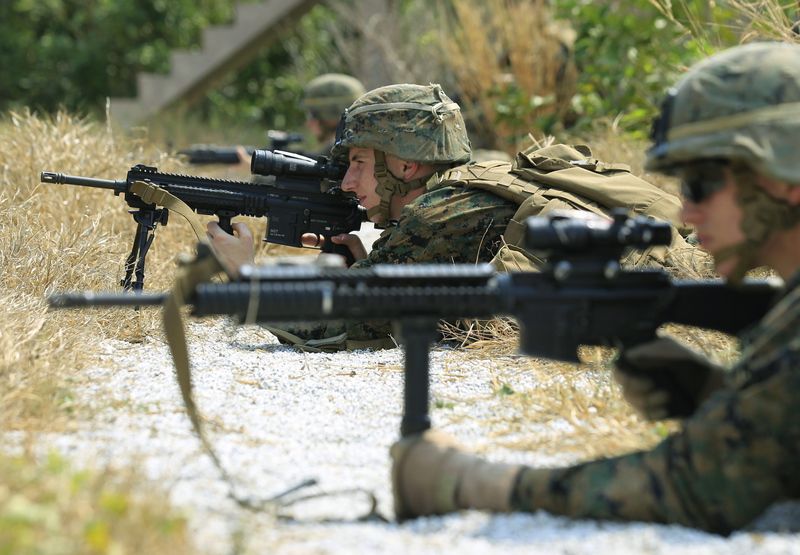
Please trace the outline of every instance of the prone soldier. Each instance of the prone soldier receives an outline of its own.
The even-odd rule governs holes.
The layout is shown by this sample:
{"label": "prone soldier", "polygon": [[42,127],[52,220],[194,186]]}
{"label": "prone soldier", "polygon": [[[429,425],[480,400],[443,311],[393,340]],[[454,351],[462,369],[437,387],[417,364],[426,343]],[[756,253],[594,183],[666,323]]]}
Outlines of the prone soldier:
{"label": "prone soldier", "polygon": [[800,401],[800,209],[800,160],[795,153],[800,142],[800,45],[757,43],[729,49],[695,65],[668,95],[653,129],[653,145],[646,156],[648,168],[682,178],[685,220],[696,227],[699,242],[713,255],[718,273],[736,283],[749,268],[771,266],[786,282],[785,294],[753,329],[741,337],[741,357],[727,373],[700,355],[665,337],[623,351],[615,366],[625,397],[648,418],[685,417],[681,429],[651,450],[560,468],[546,469],[488,462],[461,449],[453,439],[434,431],[402,439],[391,448],[395,510],[399,519],[471,508],[498,511],[543,511],[581,518],[675,523],[724,534],[747,525],[773,502],[800,498],[800,478],[795,470],[800,456],[800,421],[793,412]]}
{"label": "prone soldier", "polygon": [[[680,226],[678,198],[632,175],[625,166],[596,161],[587,147],[560,145],[520,152],[513,163],[502,161],[470,163],[471,149],[460,107],[437,85],[396,84],[374,89],[359,97],[342,116],[340,133],[331,154],[350,163],[341,188],[354,193],[374,224],[386,228],[368,254],[356,234],[333,236],[331,241],[348,246],[356,260],[352,267],[360,268],[389,263],[469,263],[493,261],[502,269],[531,269],[538,261],[521,248],[524,218],[558,209],[580,209],[604,215],[614,208],[627,207]],[[303,325],[281,330],[270,328],[283,340],[305,347],[326,349],[394,347],[387,323],[358,322]],[[252,237],[244,231],[236,238],[209,227],[212,243],[232,268],[252,260]],[[663,264],[668,256],[663,252],[649,251],[648,256]],[[309,246],[319,245],[316,237],[310,237]],[[675,242],[685,245],[677,232]]]}

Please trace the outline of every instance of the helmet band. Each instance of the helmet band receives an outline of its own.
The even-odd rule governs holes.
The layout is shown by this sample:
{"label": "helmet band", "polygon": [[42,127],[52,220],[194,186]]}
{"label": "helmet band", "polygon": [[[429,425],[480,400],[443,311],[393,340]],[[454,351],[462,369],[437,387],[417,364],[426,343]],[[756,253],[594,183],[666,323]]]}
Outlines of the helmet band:
{"label": "helmet band", "polygon": [[768,123],[776,121],[787,122],[793,120],[800,122],[800,102],[794,102],[765,107],[758,109],[708,120],[683,124],[672,128],[667,131],[667,140],[674,140],[701,135],[716,133],[760,123]]}
{"label": "helmet band", "polygon": [[402,110],[415,110],[429,112],[440,122],[446,117],[460,111],[459,104],[452,102],[440,102],[434,105],[410,102],[395,102],[393,103],[385,103],[365,105],[349,110],[347,116],[349,120],[357,115],[377,111],[384,111],[393,109]]}

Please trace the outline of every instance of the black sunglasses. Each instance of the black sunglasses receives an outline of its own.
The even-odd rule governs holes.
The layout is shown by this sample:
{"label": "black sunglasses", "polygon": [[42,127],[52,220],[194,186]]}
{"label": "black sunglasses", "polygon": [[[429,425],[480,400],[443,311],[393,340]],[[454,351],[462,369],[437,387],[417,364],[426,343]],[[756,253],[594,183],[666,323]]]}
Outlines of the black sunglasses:
{"label": "black sunglasses", "polygon": [[722,160],[710,160],[708,161],[700,162],[685,166],[678,174],[681,180],[681,194],[687,200],[693,203],[701,203],[715,193],[723,188],[726,183],[726,177],[724,168],[730,168],[730,162]]}

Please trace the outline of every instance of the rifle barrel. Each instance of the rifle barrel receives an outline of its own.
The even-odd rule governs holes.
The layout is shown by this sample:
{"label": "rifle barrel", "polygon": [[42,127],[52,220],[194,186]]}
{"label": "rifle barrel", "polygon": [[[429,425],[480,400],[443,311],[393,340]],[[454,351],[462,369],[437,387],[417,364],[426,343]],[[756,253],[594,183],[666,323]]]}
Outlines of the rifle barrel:
{"label": "rifle barrel", "polygon": [[65,308],[99,306],[157,306],[163,304],[167,296],[165,293],[137,293],[131,294],[81,292],[83,293],[65,293],[52,295],[48,297],[48,303],[51,308]]}
{"label": "rifle barrel", "polygon": [[111,189],[119,192],[126,188],[126,182],[123,181],[75,176],[57,172],[49,172],[45,171],[40,173],[40,181],[44,183],[66,184],[93,187],[98,188]]}

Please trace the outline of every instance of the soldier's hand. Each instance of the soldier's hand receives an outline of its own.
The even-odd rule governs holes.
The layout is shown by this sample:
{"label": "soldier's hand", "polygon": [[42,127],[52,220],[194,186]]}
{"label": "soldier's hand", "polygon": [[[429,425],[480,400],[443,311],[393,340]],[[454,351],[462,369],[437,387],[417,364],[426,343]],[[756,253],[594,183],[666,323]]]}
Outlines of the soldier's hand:
{"label": "soldier's hand", "polygon": [[238,269],[245,264],[252,264],[254,260],[254,243],[253,236],[246,224],[237,222],[232,224],[234,235],[228,234],[214,221],[207,223],[207,234],[217,255],[224,266],[233,273],[232,277],[238,277]]}
{"label": "soldier's hand", "polygon": [[354,234],[351,233],[347,234],[341,234],[331,237],[331,241],[336,244],[342,245],[346,245],[353,255],[354,260],[358,261],[367,258],[368,254],[360,238]]}
{"label": "soldier's hand", "polygon": [[698,406],[715,390],[724,385],[724,370],[701,354],[683,345],[668,337],[660,337],[654,340],[622,351],[615,363],[614,376],[622,387],[624,397],[641,415],[650,420],[658,420],[668,418],[687,417],[694,413]]}
{"label": "soldier's hand", "polygon": [[446,463],[459,448],[453,438],[435,430],[428,430],[424,433],[404,438],[392,445],[390,452],[392,463],[392,482],[395,513],[397,520],[403,520],[417,516],[448,513],[457,510],[455,496],[458,485],[458,475],[448,471]]}
{"label": "soldier's hand", "polygon": [[[360,238],[354,234],[339,234],[330,238],[332,243],[347,246],[356,261],[366,258],[368,254]],[[307,247],[312,247],[321,248],[325,244],[326,238],[312,233],[305,233],[301,238],[303,245]]]}
{"label": "soldier's hand", "polygon": [[238,167],[241,172],[245,173],[251,173],[251,161],[252,155],[248,153],[246,149],[241,145],[237,145],[236,148],[237,157],[239,161]]}
{"label": "soldier's hand", "polygon": [[423,433],[401,439],[391,447],[390,453],[392,460],[392,483],[396,519],[403,520],[417,516],[448,513],[464,508],[473,508],[504,512],[509,511],[513,485],[521,467],[517,465],[490,463],[464,451],[452,437],[434,430],[428,430]]}

